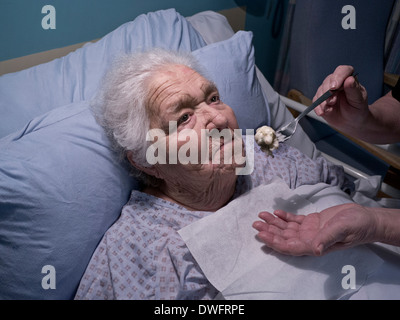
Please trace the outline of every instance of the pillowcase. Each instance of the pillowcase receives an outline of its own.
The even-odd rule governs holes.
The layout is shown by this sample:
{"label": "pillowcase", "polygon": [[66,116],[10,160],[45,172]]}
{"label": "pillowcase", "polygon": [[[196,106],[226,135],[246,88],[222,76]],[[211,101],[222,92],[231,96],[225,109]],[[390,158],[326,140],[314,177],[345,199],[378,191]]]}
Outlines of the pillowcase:
{"label": "pillowcase", "polygon": [[49,111],[54,108],[74,102],[90,99],[95,92],[105,72],[116,56],[156,46],[168,49],[190,51],[197,49],[205,45],[204,40],[188,21],[173,9],[167,9],[140,15],[132,21],[124,24],[95,43],[89,43],[64,57],[18,72],[4,75],[0,77],[0,110],[2,111],[0,119],[0,138],[22,128],[30,120]]}
{"label": "pillowcase", "polygon": [[[126,164],[119,161],[118,157],[111,149],[108,139],[102,129],[96,122],[89,108],[89,102],[81,101],[57,108],[31,121],[23,129],[0,140],[0,261],[0,299],[69,299],[73,298],[79,282],[98,243],[107,229],[119,216],[122,206],[128,201],[130,190],[138,188],[138,183],[131,177]],[[207,74],[218,86],[222,99],[234,109],[242,128],[255,128],[262,123],[268,123],[268,111],[255,75],[254,58],[251,42],[252,33],[240,32],[233,37],[225,41],[208,46],[193,53],[204,66]],[[56,289],[45,289],[50,271],[42,270],[46,266],[54,267]]]}
{"label": "pillowcase", "polygon": [[[129,170],[119,162],[117,156],[110,150],[109,142],[102,129],[94,120],[87,102],[80,102],[58,108],[47,114],[35,119],[21,131],[0,140],[0,283],[0,299],[72,299],[81,277],[97,244],[107,229],[118,217],[122,207],[127,201],[130,191],[138,186],[136,181],[129,176]],[[56,289],[46,289],[42,288],[42,281],[46,274],[42,274],[42,268],[47,265],[54,266]]]}
{"label": "pillowcase", "polygon": [[253,34],[251,32],[239,31],[232,37],[224,41],[211,44],[201,48],[193,52],[198,61],[205,69],[205,76],[216,84],[223,102],[231,107],[234,111],[241,129],[255,129],[263,125],[270,125],[271,116],[267,100],[256,75],[254,52],[252,41]]}
{"label": "pillowcase", "polygon": [[225,40],[233,36],[234,32],[226,17],[216,12],[212,11],[204,11],[191,16],[186,18],[190,23],[202,36],[207,45],[209,44]]}

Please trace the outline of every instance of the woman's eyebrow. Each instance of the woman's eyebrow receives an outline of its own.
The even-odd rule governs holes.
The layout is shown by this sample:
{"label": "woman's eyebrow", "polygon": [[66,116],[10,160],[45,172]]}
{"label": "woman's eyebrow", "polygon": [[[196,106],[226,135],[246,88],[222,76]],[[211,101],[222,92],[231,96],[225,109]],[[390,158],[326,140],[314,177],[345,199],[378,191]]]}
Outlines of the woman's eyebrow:
{"label": "woman's eyebrow", "polygon": [[205,98],[209,96],[211,94],[215,92],[218,92],[218,90],[216,86],[213,82],[207,82],[203,88],[202,86],[202,90],[204,93]]}
{"label": "woman's eyebrow", "polygon": [[172,112],[175,114],[179,113],[182,109],[189,108],[194,108],[198,103],[198,99],[189,95],[186,95],[182,97],[177,101],[173,104]]}
{"label": "woman's eyebrow", "polygon": [[[200,100],[195,97],[189,95],[185,95],[180,98],[173,104],[171,109],[173,114],[175,114],[179,113],[182,109],[186,109],[186,108],[190,109],[195,107],[195,106],[201,102]],[[206,82],[206,83],[202,85],[201,89],[203,93],[203,100],[206,100],[208,96],[215,92],[218,92],[216,85],[212,82]]]}

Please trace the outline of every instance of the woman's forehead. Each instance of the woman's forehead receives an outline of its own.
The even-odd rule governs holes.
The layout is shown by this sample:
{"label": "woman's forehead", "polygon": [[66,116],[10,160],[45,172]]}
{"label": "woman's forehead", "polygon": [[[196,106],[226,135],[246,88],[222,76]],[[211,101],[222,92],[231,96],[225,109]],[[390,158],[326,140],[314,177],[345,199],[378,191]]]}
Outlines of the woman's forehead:
{"label": "woman's forehead", "polygon": [[168,65],[163,68],[159,70],[159,76],[158,74],[156,78],[161,79],[168,81],[175,82],[175,81],[179,82],[183,82],[188,80],[191,79],[200,79],[200,78],[205,81],[206,81],[199,73],[185,65]]}
{"label": "woman's forehead", "polygon": [[215,85],[214,85],[194,70],[186,66],[180,65],[174,65],[172,66],[167,66],[158,73],[151,82],[149,101],[151,106],[159,106],[167,100],[169,101],[177,99],[182,95],[194,98],[199,95],[203,96],[211,90],[216,90]]}

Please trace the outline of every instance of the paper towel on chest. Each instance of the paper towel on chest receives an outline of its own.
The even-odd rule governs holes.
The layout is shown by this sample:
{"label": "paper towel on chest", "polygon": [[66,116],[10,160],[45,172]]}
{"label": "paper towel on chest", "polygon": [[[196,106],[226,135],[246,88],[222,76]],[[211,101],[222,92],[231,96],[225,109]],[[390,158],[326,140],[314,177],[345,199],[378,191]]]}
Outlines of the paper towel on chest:
{"label": "paper towel on chest", "polygon": [[[221,293],[221,298],[230,299],[337,299],[356,291],[362,286],[368,276],[382,264],[382,260],[365,246],[334,252],[321,257],[295,257],[279,254],[268,248],[256,238],[257,231],[252,228],[252,223],[258,219],[258,212],[280,209],[297,214],[306,214],[319,211],[335,205],[351,202],[348,196],[339,189],[323,184],[304,186],[292,190],[280,179],[276,179],[271,184],[260,186],[234,200],[216,212],[180,230],[179,233],[208,279]],[[346,274],[342,273],[343,266],[353,266],[355,270],[355,290],[342,287],[342,281]]]}

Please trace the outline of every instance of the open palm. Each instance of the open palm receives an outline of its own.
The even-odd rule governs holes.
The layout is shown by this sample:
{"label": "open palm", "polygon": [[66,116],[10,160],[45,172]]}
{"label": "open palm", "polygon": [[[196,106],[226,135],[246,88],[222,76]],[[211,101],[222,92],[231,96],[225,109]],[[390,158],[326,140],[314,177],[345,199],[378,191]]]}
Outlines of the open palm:
{"label": "open palm", "polygon": [[293,255],[321,255],[334,250],[350,247],[373,240],[376,223],[373,216],[366,210],[360,206],[355,204],[344,204],[323,210],[319,213],[312,213],[308,215],[294,215],[281,210],[276,210],[273,214],[266,212],[260,212],[259,217],[265,221],[257,221],[252,226],[259,231],[258,238],[271,248],[281,253]]}

